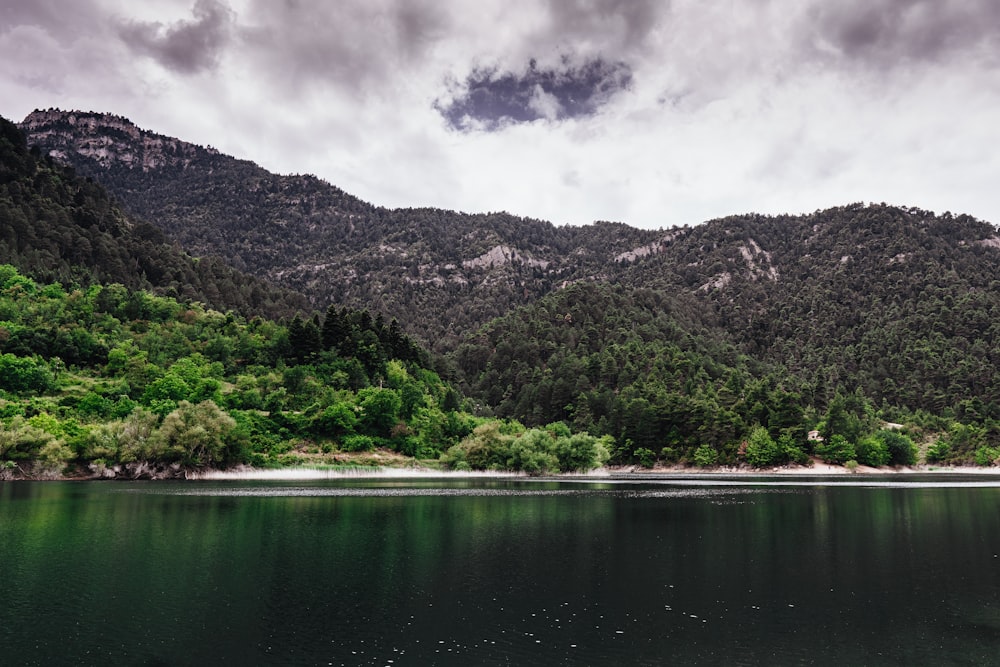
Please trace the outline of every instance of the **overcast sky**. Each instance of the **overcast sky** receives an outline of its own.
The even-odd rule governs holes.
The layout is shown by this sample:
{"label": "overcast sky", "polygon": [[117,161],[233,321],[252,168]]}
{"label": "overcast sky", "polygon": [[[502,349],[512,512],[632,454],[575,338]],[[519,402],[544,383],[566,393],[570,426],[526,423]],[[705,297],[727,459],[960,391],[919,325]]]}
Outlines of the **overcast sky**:
{"label": "overcast sky", "polygon": [[372,203],[389,206],[434,206],[470,212],[503,210],[560,224],[612,220],[652,228],[689,224],[739,212],[796,213],[867,200],[967,214],[1000,223],[1000,1],[982,0],[336,0],[0,0],[0,114],[17,122],[35,108],[83,109],[124,115],[143,128],[219,149],[281,173],[313,173]]}

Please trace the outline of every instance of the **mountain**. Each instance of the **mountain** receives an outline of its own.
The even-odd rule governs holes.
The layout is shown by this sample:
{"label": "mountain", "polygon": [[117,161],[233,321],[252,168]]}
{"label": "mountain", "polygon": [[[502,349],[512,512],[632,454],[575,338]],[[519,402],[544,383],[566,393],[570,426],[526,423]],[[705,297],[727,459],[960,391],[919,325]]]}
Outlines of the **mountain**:
{"label": "mountain", "polygon": [[264,279],[304,292],[318,311],[329,304],[364,307],[399,319],[409,333],[449,357],[454,377],[486,410],[536,425],[559,419],[620,439],[625,455],[669,441],[690,455],[699,441],[709,443],[733,461],[736,443],[760,423],[776,438],[807,429],[837,423],[845,409],[861,424],[875,424],[874,415],[942,429],[953,421],[980,425],[979,443],[1000,444],[999,325],[993,316],[1000,307],[1000,234],[995,226],[971,217],[882,204],[853,204],[796,216],[738,215],[665,231],[638,230],[617,222],[567,228],[503,213],[470,214],[434,209],[388,209],[370,205],[312,176],[276,176],[251,163],[137,128],[125,119],[101,114],[49,110],[30,114],[21,125],[33,146],[108,187],[130,213],[150,222],[194,255],[216,254]]}
{"label": "mountain", "polygon": [[839,383],[860,388],[873,400],[941,413],[945,409],[983,411],[969,405],[981,399],[996,406],[1000,401],[996,341],[1000,340],[1000,324],[991,315],[1000,305],[1000,235],[994,226],[967,216],[890,206],[854,204],[800,216],[733,216],[691,229],[683,243],[668,248],[654,262],[632,267],[623,282],[635,283],[656,281],[695,294],[744,352],[810,381],[821,405]]}
{"label": "mountain", "polygon": [[202,301],[219,309],[239,308],[249,313],[292,315],[307,304],[301,296],[237,272],[219,258],[193,258],[168,241],[161,230],[144,222],[134,221],[115,204],[100,185],[28,147],[25,137],[10,121],[0,118],[0,263],[8,263],[40,280],[87,284],[120,283],[128,287],[147,289],[182,299]]}
{"label": "mountain", "polygon": [[500,213],[467,214],[435,209],[388,209],[370,205],[312,176],[271,174],[251,162],[221,155],[217,151],[142,130],[123,118],[104,114],[52,110],[32,112],[21,124],[31,144],[106,186],[130,213],[153,224],[195,256],[219,255],[234,267],[308,295],[319,311],[332,303],[371,308],[410,323],[410,332],[439,351],[455,348],[464,334],[517,305],[527,303],[566,283],[580,279],[604,280],[616,257],[627,258],[655,247],[660,234],[611,223],[581,228],[557,228],[549,223]]}

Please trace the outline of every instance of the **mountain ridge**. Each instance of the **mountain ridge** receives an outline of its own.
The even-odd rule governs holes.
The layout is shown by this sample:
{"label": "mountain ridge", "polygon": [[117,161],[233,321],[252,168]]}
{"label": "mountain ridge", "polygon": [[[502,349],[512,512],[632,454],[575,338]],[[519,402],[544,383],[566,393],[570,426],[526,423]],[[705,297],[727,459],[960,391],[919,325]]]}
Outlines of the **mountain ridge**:
{"label": "mountain ridge", "polygon": [[[581,228],[557,228],[547,222],[500,213],[467,214],[428,208],[387,209],[364,202],[313,176],[272,175],[255,164],[180,142],[175,150],[183,159],[166,160],[138,158],[147,145],[174,146],[171,139],[132,127],[123,132],[121,118],[108,114],[51,110],[33,112],[21,124],[31,143],[107,186],[131,213],[158,226],[194,255],[221,255],[235,267],[309,295],[318,310],[334,303],[385,310],[388,316],[424,303],[437,313],[454,310],[472,291],[482,303],[461,326],[479,326],[512,306],[535,298],[568,281],[603,277],[606,266],[648,253],[661,234],[610,222]],[[433,325],[422,337],[426,342],[447,341],[452,348],[458,339],[445,327]]]}
{"label": "mountain ridge", "polygon": [[[862,392],[857,403],[892,415],[925,411],[973,420],[1000,419],[999,327],[989,313],[1000,312],[1000,234],[995,226],[967,215],[939,214],[913,207],[855,203],[799,215],[736,214],[691,227],[652,231],[606,222],[571,228],[503,213],[462,213],[429,208],[387,209],[363,202],[312,176],[276,176],[247,161],[204,152],[182,165],[131,160],[106,166],[73,146],[103,146],[86,132],[100,132],[100,123],[85,125],[82,139],[52,115],[33,123],[28,138],[45,152],[58,151],[80,172],[104,183],[132,213],[157,225],[192,253],[219,254],[235,267],[251,267],[257,276],[308,294],[316,310],[330,303],[371,309],[404,322],[408,332],[451,360],[452,374],[484,407],[533,424],[558,417],[586,424],[586,414],[605,416],[609,434],[635,442],[667,437],[680,414],[674,396],[700,397],[692,406],[710,416],[738,406],[742,427],[769,422],[767,402],[794,403],[803,414],[824,409],[839,396]],[[663,365],[661,371],[685,374],[689,368],[730,367],[738,376],[693,374],[678,384],[658,382],[635,361],[628,392],[621,400],[608,398],[621,390],[613,373],[598,373],[607,356],[578,342],[590,332],[573,330],[574,312],[557,312],[561,304],[589,299],[613,304],[612,320],[593,312],[586,321],[623,329],[614,344],[633,358],[668,353],[651,340],[676,326],[665,320],[652,328],[638,325],[666,305],[684,333],[670,351],[679,365]],[[580,290],[567,302],[563,290],[580,283],[607,286],[612,292]],[[501,349],[500,340],[539,337],[528,346]],[[646,426],[622,418],[629,409],[648,416]],[[733,367],[735,353],[749,356],[757,366]],[[770,378],[765,389],[748,379],[756,374]],[[690,344],[695,338],[717,341],[705,348]]]}

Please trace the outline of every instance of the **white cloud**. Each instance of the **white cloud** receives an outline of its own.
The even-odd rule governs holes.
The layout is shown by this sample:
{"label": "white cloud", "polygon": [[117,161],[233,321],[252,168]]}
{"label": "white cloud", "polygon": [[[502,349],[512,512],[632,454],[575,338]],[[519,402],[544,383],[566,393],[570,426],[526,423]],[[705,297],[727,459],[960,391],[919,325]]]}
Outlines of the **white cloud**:
{"label": "white cloud", "polygon": [[[0,0],[0,113],[17,121],[35,107],[85,108],[127,115],[140,126],[221,149],[280,172],[312,172],[373,203],[394,206],[432,205],[468,211],[502,210],[574,225],[605,218],[651,227],[690,223],[741,211],[801,212],[863,199],[963,212],[1000,222],[1000,195],[993,184],[998,165],[990,147],[1000,144],[997,27],[995,4],[984,0],[956,3],[892,0],[841,3],[757,1],[742,3],[519,0],[476,3],[378,0],[349,2],[160,0],[137,7],[122,0],[49,0],[32,4]],[[537,83],[529,100],[536,119],[495,132],[451,130],[433,105],[449,99],[448,81],[462,82],[478,68],[523,75],[531,59],[551,71],[596,60],[627,65],[631,87],[604,99],[587,116],[565,119],[565,100]]]}

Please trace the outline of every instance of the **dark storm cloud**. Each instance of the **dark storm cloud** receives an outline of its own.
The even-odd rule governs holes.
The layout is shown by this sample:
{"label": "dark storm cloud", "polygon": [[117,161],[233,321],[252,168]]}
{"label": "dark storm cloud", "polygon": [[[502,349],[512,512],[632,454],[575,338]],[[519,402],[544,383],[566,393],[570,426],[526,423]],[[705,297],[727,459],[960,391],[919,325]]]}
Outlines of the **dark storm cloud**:
{"label": "dark storm cloud", "polygon": [[573,67],[568,58],[564,58],[559,68],[541,68],[532,60],[522,74],[478,69],[472,72],[461,87],[461,92],[448,103],[438,103],[436,107],[453,129],[466,130],[478,127],[494,130],[513,123],[529,122],[541,119],[558,120],[592,115],[617,92],[627,89],[632,81],[631,69],[623,62],[608,63],[600,59],[591,60],[578,67]]}
{"label": "dark storm cloud", "polygon": [[542,11],[540,24],[522,31],[520,51],[531,53],[532,58],[519,70],[516,63],[486,67],[474,66],[464,80],[452,86],[451,99],[437,102],[436,107],[451,128],[461,130],[480,128],[494,130],[513,124],[543,119],[558,120],[592,116],[617,93],[629,89],[633,80],[633,57],[650,47],[650,37],[671,5],[663,0],[548,0],[539,6]]}
{"label": "dark storm cloud", "polygon": [[90,0],[68,3],[57,0],[0,0],[0,35],[17,26],[33,26],[64,41],[74,39],[81,30],[91,30],[98,14]]}
{"label": "dark storm cloud", "polygon": [[[548,0],[547,6],[551,21],[551,28],[556,34],[569,41],[590,40],[616,47],[615,51],[627,51],[643,45],[649,34],[657,25],[661,15],[669,9],[670,3],[663,0]],[[617,43],[607,44],[609,40]]]}
{"label": "dark storm cloud", "polygon": [[420,66],[430,47],[446,33],[449,22],[446,9],[438,2],[318,2],[255,0],[247,13],[247,24],[241,28],[241,36],[259,70],[283,86],[298,88],[320,82],[332,83],[356,91],[380,84],[394,76]]}
{"label": "dark storm cloud", "polygon": [[122,24],[119,29],[119,36],[134,52],[151,57],[164,67],[182,74],[190,74],[213,67],[218,61],[221,51],[228,41],[234,17],[230,9],[218,0],[198,0],[192,9],[194,20],[182,20],[165,27],[161,22],[145,22],[131,21]]}
{"label": "dark storm cloud", "polygon": [[956,53],[965,52],[992,59],[1000,55],[1000,4],[992,0],[862,0],[857,2],[817,3],[809,18],[813,23],[814,47],[833,47],[837,55],[882,67],[891,67],[902,62],[939,61]]}

